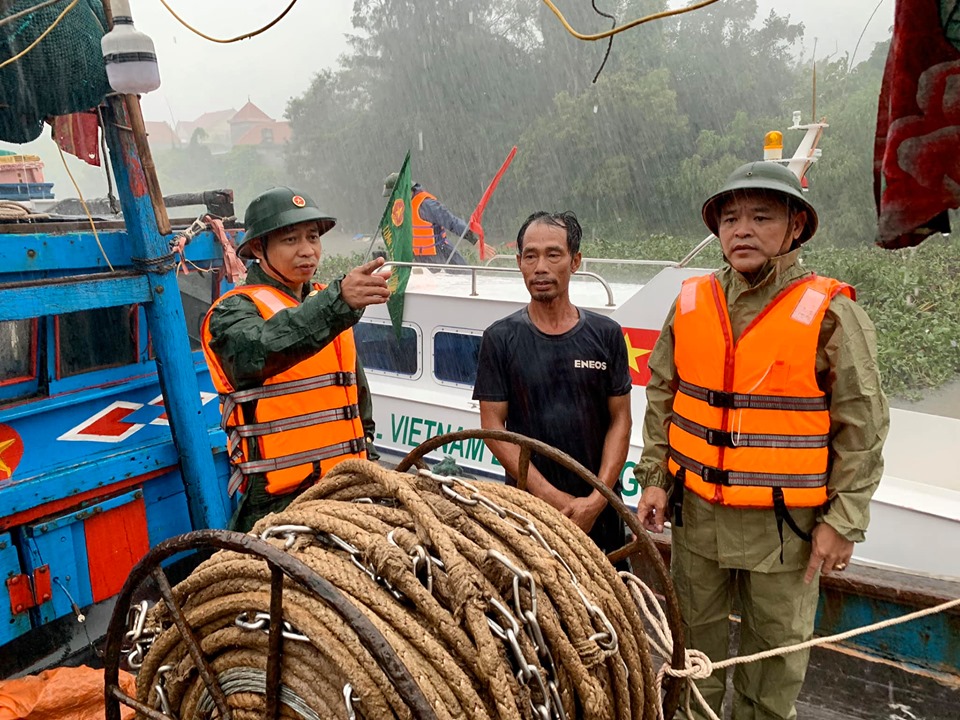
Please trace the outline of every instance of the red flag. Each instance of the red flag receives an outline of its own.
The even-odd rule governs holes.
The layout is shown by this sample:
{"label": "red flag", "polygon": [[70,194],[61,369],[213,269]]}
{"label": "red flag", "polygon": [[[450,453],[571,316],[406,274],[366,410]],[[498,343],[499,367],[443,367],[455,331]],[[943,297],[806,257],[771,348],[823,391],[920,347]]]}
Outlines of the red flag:
{"label": "red flag", "polygon": [[629,367],[632,384],[645,386],[649,380],[651,376],[647,363],[651,352],[660,334],[658,330],[623,327],[624,340],[627,346]]}
{"label": "red flag", "polygon": [[55,117],[53,123],[53,134],[55,142],[66,152],[75,155],[91,165],[100,166],[99,135],[99,119],[96,110],[91,110]]}
{"label": "red flag", "polygon": [[478,238],[477,245],[481,260],[488,260],[488,249],[484,242],[484,234],[481,223],[484,210],[496,187],[517,153],[517,148],[515,145],[511,150],[498,171],[486,189],[479,203],[470,218],[469,224],[469,228]]}

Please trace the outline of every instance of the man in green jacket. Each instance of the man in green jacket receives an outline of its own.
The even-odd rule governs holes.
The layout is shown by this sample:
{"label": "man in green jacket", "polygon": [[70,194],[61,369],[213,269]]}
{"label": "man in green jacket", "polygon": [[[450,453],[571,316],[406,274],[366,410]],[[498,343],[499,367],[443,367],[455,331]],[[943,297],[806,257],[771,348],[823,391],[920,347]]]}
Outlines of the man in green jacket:
{"label": "man in green jacket", "polygon": [[[234,294],[219,300],[209,312],[204,324],[205,352],[212,370],[217,364],[231,387],[238,391],[264,386],[264,382],[315,355],[358,322],[366,306],[387,302],[389,272],[376,272],[385,263],[381,257],[355,269],[318,291],[311,284],[321,258],[321,235],[333,228],[336,219],[321,211],[307,194],[285,187],[277,187],[253,199],[245,214],[246,233],[238,250],[238,256],[256,260],[247,273],[246,285],[258,285],[279,290],[295,302],[266,320],[248,295]],[[229,527],[245,533],[262,515],[284,509],[299,493],[269,494],[263,474],[247,476],[240,503]],[[368,460],[379,457],[373,445],[375,432],[369,388],[359,359],[355,366],[357,400]],[[248,442],[251,456],[243,460],[257,460],[258,443]],[[323,446],[324,424],[318,424],[316,446]],[[305,476],[301,491],[317,478]]]}
{"label": "man in green jacket", "polygon": [[[731,600],[736,596],[741,615],[739,654],[743,655],[809,640],[813,634],[819,575],[845,569],[856,542],[863,541],[869,518],[868,505],[882,475],[882,447],[889,425],[888,405],[880,387],[874,326],[861,308],[843,293],[804,306],[805,300],[781,314],[785,336],[793,318],[809,324],[819,307],[820,325],[807,360],[829,419],[829,433],[822,436],[823,482],[827,501],[818,507],[733,507],[722,499],[738,479],[754,477],[757,486],[770,476],[725,470],[723,458],[742,457],[751,437],[778,440],[769,429],[746,430],[737,426],[738,414],[752,407],[749,386],[737,395],[724,386],[699,393],[678,371],[678,314],[692,309],[693,297],[686,287],[672,307],[650,357],[643,453],[634,473],[643,490],[637,516],[648,530],[659,533],[672,517],[672,573],[681,606],[687,643],[718,662],[728,655]],[[782,165],[760,161],[740,167],[703,206],[703,220],[719,239],[727,265],[715,273],[715,298],[721,320],[716,337],[725,338],[728,376],[734,375],[732,360],[744,335],[753,331],[790,290],[813,278],[799,262],[800,245],[816,232],[818,221],[814,208],[804,199],[798,179]],[[737,667],[734,676],[733,719],[796,719],[795,703],[805,676],[809,653],[799,652]],[[699,396],[708,417],[723,417],[727,426],[706,430],[673,413],[676,399],[685,391]],[[678,426],[705,440],[686,444],[721,459],[719,469],[693,461],[674,447],[685,437]],[[720,716],[725,684],[720,671],[697,684],[714,711]],[[692,478],[701,488],[716,488],[709,500],[683,487]],[[783,473],[791,472],[790,450],[774,450],[784,461]],[[792,438],[780,436],[781,448],[805,447]],[[802,363],[803,358],[785,357],[776,364]],[[779,489],[768,486],[756,491],[775,495]],[[786,403],[778,418],[790,414]],[[758,440],[754,447],[771,447]]]}

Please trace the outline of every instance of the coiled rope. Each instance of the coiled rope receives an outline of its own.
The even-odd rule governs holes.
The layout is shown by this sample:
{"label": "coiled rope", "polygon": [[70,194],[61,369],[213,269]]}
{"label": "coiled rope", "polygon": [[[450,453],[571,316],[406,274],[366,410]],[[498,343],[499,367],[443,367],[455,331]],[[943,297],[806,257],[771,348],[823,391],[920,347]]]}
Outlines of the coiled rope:
{"label": "coiled rope", "polygon": [[32,219],[37,220],[49,218],[49,215],[42,213],[34,213],[23,205],[14,201],[4,200],[0,200],[0,220],[7,220]]}
{"label": "coiled rope", "polygon": [[[422,470],[416,475],[392,471],[364,461],[345,461],[283,511],[263,518],[252,531],[323,576],[375,625],[420,688],[437,718],[656,719],[660,702],[642,615],[628,588],[601,551],[556,510],[526,492],[499,484],[442,477]],[[331,608],[288,578],[282,589],[282,646],[279,718],[417,718],[356,634]],[[264,560],[242,553],[222,550],[172,591],[235,720],[265,717],[270,635],[264,632],[271,618],[271,573]],[[158,632],[138,675],[138,700],[172,718],[198,718],[213,709],[217,698],[211,694],[167,607],[158,603],[145,624]]]}
{"label": "coiled rope", "polygon": [[[213,546],[248,550],[220,552],[172,591],[159,568],[152,569],[166,604],[147,612],[145,601],[127,619],[128,663],[140,668],[137,702],[115,688],[118,665],[108,661],[108,694],[154,719],[206,717],[283,718],[661,718],[672,716],[675,701],[660,706],[661,686],[668,678],[683,679],[688,687],[684,715],[691,717],[691,692],[708,718],[718,720],[693,683],[719,669],[843,640],[956,607],[958,600],[832,636],[714,663],[698,651],[688,650],[653,673],[650,650],[665,658],[674,655],[676,637],[657,596],[634,575],[616,572],[596,547],[554,509],[517,488],[434,475],[422,469],[417,477],[360,461],[347,461],[283,512],[267,516],[253,530],[263,539],[215,530],[192,533],[191,548],[202,535]],[[115,613],[108,636],[108,659],[118,654],[123,623]],[[140,563],[121,594],[126,603],[151,566]],[[187,547],[172,540],[153,550],[158,562]],[[119,718],[119,709],[108,706],[107,720]]]}

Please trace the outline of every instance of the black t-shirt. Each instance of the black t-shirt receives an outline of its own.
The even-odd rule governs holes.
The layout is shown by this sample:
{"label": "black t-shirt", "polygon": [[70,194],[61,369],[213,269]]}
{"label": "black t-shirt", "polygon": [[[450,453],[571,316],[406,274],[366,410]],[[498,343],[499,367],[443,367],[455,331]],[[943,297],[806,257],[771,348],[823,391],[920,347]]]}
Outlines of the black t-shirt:
{"label": "black t-shirt", "polygon": [[[489,326],[483,335],[473,396],[476,400],[508,403],[506,429],[543,441],[565,452],[596,474],[600,469],[604,442],[610,423],[608,397],[625,395],[632,389],[623,330],[614,320],[579,308],[580,319],[572,329],[560,335],[548,335],[537,329],[525,308]],[[578,497],[589,495],[593,488],[574,474],[534,452],[530,460],[550,483],[560,490]],[[610,551],[622,545],[623,529],[615,511],[608,506],[598,520],[591,535],[602,549]],[[613,491],[620,492],[619,482]]]}

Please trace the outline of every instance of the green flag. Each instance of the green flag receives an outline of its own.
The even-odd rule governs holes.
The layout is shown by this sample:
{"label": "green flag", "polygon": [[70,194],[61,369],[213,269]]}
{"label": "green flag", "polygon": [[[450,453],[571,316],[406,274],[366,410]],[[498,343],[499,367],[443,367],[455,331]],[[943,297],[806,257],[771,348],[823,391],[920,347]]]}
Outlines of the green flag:
{"label": "green flag", "polygon": [[[409,167],[410,155],[408,151],[379,225],[379,229],[386,246],[389,259],[396,262],[413,262],[412,201],[411,194],[412,186]],[[404,294],[411,270],[411,267],[394,267],[388,286],[391,294],[387,304],[397,338],[400,338],[403,314]]]}

